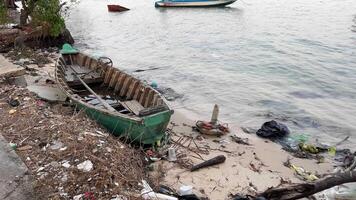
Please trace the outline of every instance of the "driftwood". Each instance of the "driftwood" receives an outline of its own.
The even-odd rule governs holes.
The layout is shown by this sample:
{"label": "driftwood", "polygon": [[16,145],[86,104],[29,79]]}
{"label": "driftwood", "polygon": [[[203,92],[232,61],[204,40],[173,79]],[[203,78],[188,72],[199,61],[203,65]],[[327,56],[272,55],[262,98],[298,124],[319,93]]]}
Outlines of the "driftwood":
{"label": "driftwood", "polygon": [[225,162],[226,158],[224,155],[220,155],[218,156],[217,156],[213,158],[196,165],[192,167],[190,171],[195,171],[199,169],[214,165],[219,164]]}
{"label": "driftwood", "polygon": [[275,188],[270,188],[257,196],[262,196],[270,200],[293,200],[302,198],[307,197],[319,192],[345,183],[356,182],[356,171],[347,171],[345,172],[337,173],[329,175],[321,179],[311,183],[305,183],[289,185],[285,187]]}

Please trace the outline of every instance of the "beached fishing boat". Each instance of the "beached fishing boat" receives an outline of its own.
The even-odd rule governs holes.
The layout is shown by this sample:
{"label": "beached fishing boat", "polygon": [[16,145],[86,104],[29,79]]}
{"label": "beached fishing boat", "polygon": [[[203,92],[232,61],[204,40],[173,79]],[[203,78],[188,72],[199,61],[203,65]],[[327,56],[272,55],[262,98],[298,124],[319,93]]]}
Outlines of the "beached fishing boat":
{"label": "beached fishing boat", "polygon": [[155,2],[155,6],[158,7],[206,7],[221,6],[225,6],[233,3],[237,0],[163,0]]}
{"label": "beached fishing boat", "polygon": [[160,141],[164,137],[166,128],[173,112],[166,103],[165,99],[153,88],[136,78],[112,66],[111,59],[104,57],[97,59],[88,56],[79,52],[66,43],[61,51],[62,56],[58,60],[56,64],[55,74],[56,82],[63,91],[78,108],[84,109],[87,115],[101,124],[109,130],[115,135],[127,138],[131,141],[147,144],[153,144]]}

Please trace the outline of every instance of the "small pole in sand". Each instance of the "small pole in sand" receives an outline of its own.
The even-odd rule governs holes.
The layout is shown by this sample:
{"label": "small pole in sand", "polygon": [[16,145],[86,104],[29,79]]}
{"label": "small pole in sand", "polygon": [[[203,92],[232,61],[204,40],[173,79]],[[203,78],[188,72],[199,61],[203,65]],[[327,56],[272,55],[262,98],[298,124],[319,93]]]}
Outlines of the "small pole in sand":
{"label": "small pole in sand", "polygon": [[217,104],[215,104],[212,115],[211,120],[211,124],[216,125],[218,120],[219,110],[219,108]]}

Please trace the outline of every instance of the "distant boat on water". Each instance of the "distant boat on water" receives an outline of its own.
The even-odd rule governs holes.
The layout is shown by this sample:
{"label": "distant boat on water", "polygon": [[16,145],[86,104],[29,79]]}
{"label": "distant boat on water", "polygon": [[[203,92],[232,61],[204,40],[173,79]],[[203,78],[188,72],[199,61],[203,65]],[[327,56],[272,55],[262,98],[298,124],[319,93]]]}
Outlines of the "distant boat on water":
{"label": "distant boat on water", "polygon": [[155,6],[158,7],[208,7],[225,6],[233,3],[237,0],[163,0],[155,2]]}
{"label": "distant boat on water", "polygon": [[121,12],[129,10],[129,9],[119,5],[107,5],[109,13],[110,12]]}

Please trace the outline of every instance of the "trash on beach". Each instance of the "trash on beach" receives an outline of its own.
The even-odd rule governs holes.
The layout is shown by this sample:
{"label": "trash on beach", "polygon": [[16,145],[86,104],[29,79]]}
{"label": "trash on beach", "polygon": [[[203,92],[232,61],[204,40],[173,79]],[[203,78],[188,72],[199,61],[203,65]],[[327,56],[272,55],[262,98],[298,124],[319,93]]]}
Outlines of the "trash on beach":
{"label": "trash on beach", "polygon": [[315,146],[315,145],[303,143],[299,143],[299,146],[302,151],[308,152],[314,154],[320,153],[322,150]]}
{"label": "trash on beach", "polygon": [[107,5],[109,13],[110,12],[121,12],[131,10],[129,9],[119,5]]}
{"label": "trash on beach", "polygon": [[314,181],[319,179],[316,175],[312,173],[307,171],[302,167],[296,166],[297,165],[290,164],[290,168],[294,171],[295,175],[300,179],[304,181]]}
{"label": "trash on beach", "polygon": [[190,195],[194,193],[192,191],[193,187],[189,185],[184,185],[180,187],[179,190],[179,194],[183,196],[184,195]]}
{"label": "trash on beach", "polygon": [[92,170],[93,168],[93,163],[89,160],[87,160],[77,165],[77,167],[80,171],[81,170],[85,172],[88,172]]}
{"label": "trash on beach", "polygon": [[262,126],[256,133],[258,136],[268,138],[280,138],[285,136],[289,134],[290,132],[287,126],[281,123],[280,123],[273,120],[271,121],[265,122]]}
{"label": "trash on beach", "polygon": [[57,141],[54,141],[50,147],[50,149],[54,150],[61,149],[63,147],[63,143],[61,141],[55,140]]}
{"label": "trash on beach", "polygon": [[235,143],[246,145],[250,145],[248,141],[248,138],[242,138],[235,135],[231,135],[230,138],[231,136],[232,141],[237,142]]}
{"label": "trash on beach", "polygon": [[11,107],[16,107],[20,105],[20,103],[18,99],[19,98],[13,98],[15,99],[11,98],[12,99],[8,100],[9,105],[13,106]]}
{"label": "trash on beach", "polygon": [[197,121],[196,123],[196,127],[199,132],[203,134],[217,136],[221,136],[226,134],[230,132],[228,127],[227,124],[223,125],[218,123],[218,119],[219,109],[218,105],[215,104],[210,122],[201,121]]}
{"label": "trash on beach", "polygon": [[193,166],[190,170],[191,172],[192,170],[192,172],[197,170],[203,168],[211,166],[218,164],[223,163],[225,162],[226,158],[224,155],[221,155],[217,156],[201,163]]}
{"label": "trash on beach", "polygon": [[16,150],[17,146],[17,144],[15,143],[10,142],[9,145],[13,150]]}
{"label": "trash on beach", "polygon": [[147,182],[148,181],[142,180],[142,184],[143,188],[141,191],[141,195],[143,199],[150,199],[167,200],[178,200],[178,198],[164,194],[154,192],[153,190]]}
{"label": "trash on beach", "polygon": [[9,112],[9,114],[14,114],[16,111],[16,109],[11,109]]}
{"label": "trash on beach", "polygon": [[173,148],[168,148],[168,159],[167,160],[172,162],[177,160],[176,153],[175,149]]}

